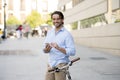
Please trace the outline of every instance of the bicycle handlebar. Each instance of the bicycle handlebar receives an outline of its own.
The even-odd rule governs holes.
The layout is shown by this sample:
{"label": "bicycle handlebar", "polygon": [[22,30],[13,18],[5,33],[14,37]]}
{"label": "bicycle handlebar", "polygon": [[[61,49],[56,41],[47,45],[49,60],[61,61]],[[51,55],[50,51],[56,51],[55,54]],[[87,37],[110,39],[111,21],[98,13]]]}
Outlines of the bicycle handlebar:
{"label": "bicycle handlebar", "polygon": [[[71,64],[81,59],[80,58],[79,56],[78,58],[76,58],[70,61],[70,65],[69,63],[68,66],[71,66]],[[60,69],[57,67],[55,68],[49,69],[48,72],[51,72],[56,70],[56,71]]]}
{"label": "bicycle handlebar", "polygon": [[81,59],[80,58],[79,56],[78,58],[76,58],[72,60],[71,59],[71,63],[73,63]]}

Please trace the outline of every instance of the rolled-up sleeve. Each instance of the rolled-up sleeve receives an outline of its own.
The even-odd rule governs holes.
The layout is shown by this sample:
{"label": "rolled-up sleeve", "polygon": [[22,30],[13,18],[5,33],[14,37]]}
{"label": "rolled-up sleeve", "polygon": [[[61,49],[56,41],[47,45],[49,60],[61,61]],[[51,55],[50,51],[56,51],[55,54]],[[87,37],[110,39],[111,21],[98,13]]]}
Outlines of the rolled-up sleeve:
{"label": "rolled-up sleeve", "polygon": [[76,52],[74,41],[72,36],[70,35],[66,37],[66,42],[65,40],[66,48],[65,46],[66,54],[69,56],[73,56],[77,53]]}

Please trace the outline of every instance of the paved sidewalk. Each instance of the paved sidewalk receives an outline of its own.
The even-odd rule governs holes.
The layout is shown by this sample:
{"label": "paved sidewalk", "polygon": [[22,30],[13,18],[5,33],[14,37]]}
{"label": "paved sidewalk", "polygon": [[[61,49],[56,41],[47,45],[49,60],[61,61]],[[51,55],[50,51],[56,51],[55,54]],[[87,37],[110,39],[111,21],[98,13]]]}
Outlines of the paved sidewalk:
{"label": "paved sidewalk", "polygon": [[[44,80],[45,73],[47,64],[47,60],[48,56],[47,54],[43,54],[42,49],[42,45],[44,38],[35,38],[25,39],[25,38],[20,40],[16,39],[8,39],[0,44],[0,80]],[[76,56],[70,58],[74,58],[79,57],[81,58],[81,60],[73,64],[74,65],[70,67],[70,71],[72,78],[72,80],[120,80],[120,56],[111,55],[111,54],[98,51],[85,47],[78,45],[76,45],[76,49],[77,51]]]}

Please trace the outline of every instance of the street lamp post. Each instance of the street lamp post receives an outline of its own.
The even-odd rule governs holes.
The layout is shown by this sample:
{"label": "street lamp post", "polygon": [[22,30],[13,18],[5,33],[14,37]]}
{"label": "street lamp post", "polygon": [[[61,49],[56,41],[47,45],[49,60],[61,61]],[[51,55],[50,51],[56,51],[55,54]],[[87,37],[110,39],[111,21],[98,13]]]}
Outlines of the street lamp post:
{"label": "street lamp post", "polygon": [[6,7],[7,3],[6,5],[6,0],[4,0],[4,7],[3,5],[4,11],[4,28],[3,35],[3,39],[6,39]]}

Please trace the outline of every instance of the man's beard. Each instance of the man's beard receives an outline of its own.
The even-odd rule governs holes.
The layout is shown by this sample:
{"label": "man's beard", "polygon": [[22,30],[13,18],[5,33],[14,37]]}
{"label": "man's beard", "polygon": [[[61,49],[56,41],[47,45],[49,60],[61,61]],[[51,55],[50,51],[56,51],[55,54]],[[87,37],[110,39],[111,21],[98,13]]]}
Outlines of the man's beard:
{"label": "man's beard", "polygon": [[54,24],[56,28],[58,28],[62,26],[64,24],[60,23],[62,24]]}

